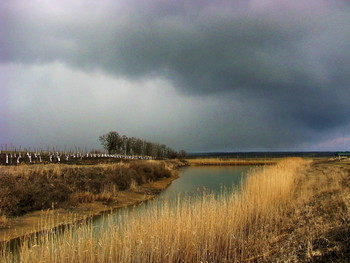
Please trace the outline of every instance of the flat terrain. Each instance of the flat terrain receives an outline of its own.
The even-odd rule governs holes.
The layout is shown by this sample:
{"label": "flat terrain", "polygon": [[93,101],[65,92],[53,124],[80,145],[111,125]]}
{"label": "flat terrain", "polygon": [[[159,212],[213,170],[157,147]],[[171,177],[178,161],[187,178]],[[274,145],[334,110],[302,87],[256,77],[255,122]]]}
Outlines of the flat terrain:
{"label": "flat terrain", "polygon": [[[67,235],[64,244],[55,244],[55,237],[41,240],[33,240],[30,247],[23,246],[23,262],[38,262],[44,258],[49,262],[57,262],[55,257],[66,258],[66,262],[89,262],[99,257],[99,262],[109,262],[111,254],[118,262],[129,262],[131,256],[141,262],[147,262],[151,258],[156,262],[218,262],[350,262],[350,160],[312,159],[293,158],[280,161],[275,165],[263,166],[250,174],[239,194],[217,200],[207,197],[196,201],[184,202],[175,210],[166,204],[160,210],[148,211],[143,218],[135,218],[121,230],[116,225],[111,225],[109,230],[101,240],[90,237],[89,227],[82,232],[85,238]],[[149,185],[145,184],[120,192],[120,198],[124,198],[124,205],[136,203],[143,199],[156,194],[175,178],[169,177],[161,180],[156,180]],[[206,163],[236,165],[234,160],[217,162],[202,160],[198,161],[193,164]],[[98,202],[81,205],[79,209],[92,209]],[[11,256],[5,253],[4,262],[9,262]],[[265,160],[261,160],[260,164],[273,164]],[[51,242],[56,254],[52,254]],[[101,242],[105,245],[100,247]],[[123,231],[123,235],[118,234]]]}
{"label": "flat terrain", "polygon": [[191,166],[228,166],[245,165],[249,166],[254,165],[263,165],[276,164],[280,158],[267,159],[265,158],[213,158],[195,158],[191,159],[186,159],[187,164]]}
{"label": "flat terrain", "polygon": [[284,227],[276,238],[276,242],[271,245],[269,252],[262,261],[271,262],[350,262],[350,160],[325,160],[319,159],[311,164],[309,168],[305,171],[304,178],[300,183],[295,193],[295,200],[299,199],[295,204],[295,208],[290,213],[286,220]]}

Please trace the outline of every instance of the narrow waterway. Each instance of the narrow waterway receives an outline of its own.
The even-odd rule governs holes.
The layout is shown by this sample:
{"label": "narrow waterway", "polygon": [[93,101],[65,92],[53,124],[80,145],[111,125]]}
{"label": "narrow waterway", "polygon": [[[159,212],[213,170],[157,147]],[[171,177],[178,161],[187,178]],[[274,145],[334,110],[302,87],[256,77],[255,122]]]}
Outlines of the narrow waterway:
{"label": "narrow waterway", "polygon": [[[94,234],[97,237],[107,230],[109,225],[114,224],[121,226],[128,223],[131,218],[135,218],[142,217],[147,210],[155,206],[162,208],[164,202],[175,202],[179,198],[186,198],[190,196],[200,196],[204,191],[207,193],[219,194],[224,188],[226,192],[234,191],[244,180],[248,172],[253,166],[204,166],[202,167],[186,167],[181,169],[179,178],[173,181],[172,184],[153,200],[136,206],[118,209],[101,217],[95,219],[90,223]],[[20,240],[14,240],[10,245],[11,249],[14,254],[14,262],[17,262],[17,247],[20,243]],[[79,225],[75,227],[88,227],[85,225]]]}
{"label": "narrow waterway", "polygon": [[159,195],[158,199],[167,198],[174,198],[179,195],[184,196],[192,196],[197,194],[203,192],[203,190],[215,193],[219,192],[223,188],[231,189],[233,187],[239,186],[241,182],[245,177],[248,170],[253,167],[247,166],[199,166],[197,167],[186,167],[182,169],[180,174],[180,178],[172,182],[170,186]]}
{"label": "narrow waterway", "polygon": [[217,194],[224,190],[230,192],[239,186],[246,176],[248,171],[254,166],[199,166],[197,167],[186,167],[181,169],[179,178],[173,181],[172,184],[153,200],[137,206],[119,209],[108,215],[106,219],[106,216],[96,219],[93,223],[95,230],[99,231],[103,229],[106,224],[110,224],[110,220],[116,221],[114,223],[120,224],[127,223],[124,218],[137,217],[141,217],[143,212],[154,205],[161,207],[163,202],[167,201],[171,203],[173,201],[178,198],[186,198],[190,196],[200,196],[204,191],[207,193]]}

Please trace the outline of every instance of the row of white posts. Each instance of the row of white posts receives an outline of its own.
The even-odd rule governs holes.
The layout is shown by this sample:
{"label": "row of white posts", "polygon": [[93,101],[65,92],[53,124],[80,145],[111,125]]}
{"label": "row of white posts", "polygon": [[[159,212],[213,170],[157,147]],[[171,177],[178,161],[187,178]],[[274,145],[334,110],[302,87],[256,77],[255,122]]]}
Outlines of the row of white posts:
{"label": "row of white posts", "polygon": [[[50,162],[61,162],[62,159],[68,161],[71,159],[76,159],[78,158],[82,160],[84,158],[110,158],[123,159],[146,160],[151,160],[155,157],[147,156],[125,155],[116,154],[96,153],[79,153],[81,152],[73,153],[58,153],[60,152],[53,153],[49,152],[48,154]],[[42,158],[41,153],[31,153],[27,152],[26,154],[18,153],[5,153],[5,164],[13,164],[15,159],[15,163],[20,164],[21,160],[26,158],[29,163],[33,163],[34,159],[38,162],[42,163]],[[2,154],[0,151],[0,157]]]}

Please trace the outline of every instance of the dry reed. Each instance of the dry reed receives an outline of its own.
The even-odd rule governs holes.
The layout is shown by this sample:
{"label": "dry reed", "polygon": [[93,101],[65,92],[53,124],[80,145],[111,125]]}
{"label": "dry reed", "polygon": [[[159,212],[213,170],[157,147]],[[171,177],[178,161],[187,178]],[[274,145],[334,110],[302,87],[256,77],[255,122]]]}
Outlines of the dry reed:
{"label": "dry reed", "polygon": [[37,238],[24,241],[19,252],[19,256],[15,258],[4,249],[0,255],[0,262],[11,262],[11,260],[23,262],[238,262],[261,259],[269,254],[270,244],[275,242],[283,225],[283,220],[291,208],[295,189],[308,163],[301,159],[288,159],[279,162],[276,166],[268,166],[252,171],[239,191],[232,193],[222,192],[219,196],[205,193],[202,197],[179,199],[173,202],[167,201],[161,204],[152,205],[139,216],[125,215],[122,220],[127,223],[117,224],[109,220],[103,231],[96,234],[92,224],[66,231],[60,235],[48,233]]}
{"label": "dry reed", "polygon": [[8,224],[8,219],[4,214],[3,216],[0,212],[0,228],[6,228]]}

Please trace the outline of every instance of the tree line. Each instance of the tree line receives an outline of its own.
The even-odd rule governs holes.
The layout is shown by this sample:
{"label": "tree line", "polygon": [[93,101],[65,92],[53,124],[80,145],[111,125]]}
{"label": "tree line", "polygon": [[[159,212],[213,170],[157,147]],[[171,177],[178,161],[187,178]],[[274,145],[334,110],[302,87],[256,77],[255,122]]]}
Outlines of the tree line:
{"label": "tree line", "polygon": [[186,156],[186,151],[182,150],[178,152],[171,148],[165,145],[151,142],[141,139],[133,137],[128,137],[125,135],[119,135],[119,133],[115,131],[111,131],[106,134],[100,135],[99,140],[104,148],[110,154],[135,155],[147,156],[151,156],[157,158],[182,158]]}

